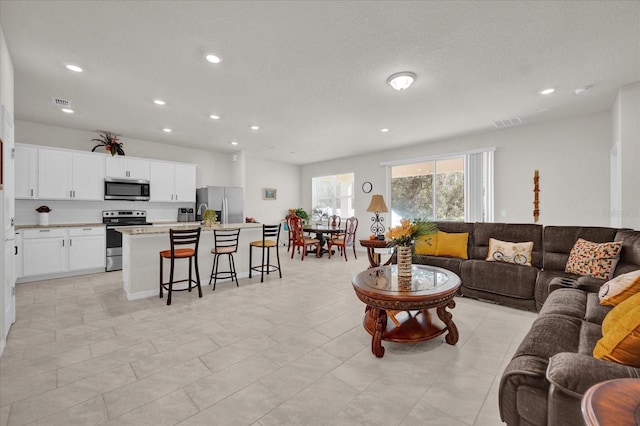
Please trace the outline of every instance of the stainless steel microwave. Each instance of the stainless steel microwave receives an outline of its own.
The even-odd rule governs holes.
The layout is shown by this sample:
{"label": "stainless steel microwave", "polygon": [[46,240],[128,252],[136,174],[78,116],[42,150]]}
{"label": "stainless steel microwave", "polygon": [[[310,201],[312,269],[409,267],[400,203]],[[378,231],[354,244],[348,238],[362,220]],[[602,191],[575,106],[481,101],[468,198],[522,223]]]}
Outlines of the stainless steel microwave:
{"label": "stainless steel microwave", "polygon": [[105,178],[104,185],[104,200],[120,200],[143,201],[148,201],[150,198],[150,184],[148,180],[133,180],[123,179]]}

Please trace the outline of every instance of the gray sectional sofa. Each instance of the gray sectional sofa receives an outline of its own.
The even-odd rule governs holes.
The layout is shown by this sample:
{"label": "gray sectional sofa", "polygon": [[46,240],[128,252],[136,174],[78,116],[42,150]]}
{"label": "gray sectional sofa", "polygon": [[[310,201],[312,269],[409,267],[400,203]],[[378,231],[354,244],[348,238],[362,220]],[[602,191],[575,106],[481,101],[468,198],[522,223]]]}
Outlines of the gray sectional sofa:
{"label": "gray sectional sofa", "polygon": [[[600,305],[597,292],[607,280],[580,276],[564,272],[570,251],[579,237],[596,243],[618,241],[624,244],[613,276],[640,269],[640,231],[602,227],[544,226],[531,224],[461,223],[439,222],[438,229],[445,232],[469,232],[468,260],[414,254],[413,262],[450,269],[461,277],[461,294],[539,313],[530,330],[521,343],[503,374],[499,391],[500,418],[510,426],[570,426],[583,424],[580,407],[581,398],[590,386],[607,380],[619,378],[640,378],[640,369],[594,358],[592,354],[597,341],[602,337],[601,324],[611,307]],[[533,241],[532,266],[526,266],[486,261],[489,238],[515,242]]]}

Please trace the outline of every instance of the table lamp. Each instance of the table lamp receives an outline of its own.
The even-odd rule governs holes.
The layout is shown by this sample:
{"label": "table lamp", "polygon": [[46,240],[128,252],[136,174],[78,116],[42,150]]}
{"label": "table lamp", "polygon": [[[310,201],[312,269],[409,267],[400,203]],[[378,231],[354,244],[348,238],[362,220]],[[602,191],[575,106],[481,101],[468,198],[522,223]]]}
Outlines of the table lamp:
{"label": "table lamp", "polygon": [[366,211],[375,213],[375,216],[371,218],[373,223],[371,227],[371,232],[375,235],[377,240],[384,240],[385,227],[382,223],[385,219],[378,214],[389,212],[384,200],[382,195],[377,194],[372,196],[370,204]]}

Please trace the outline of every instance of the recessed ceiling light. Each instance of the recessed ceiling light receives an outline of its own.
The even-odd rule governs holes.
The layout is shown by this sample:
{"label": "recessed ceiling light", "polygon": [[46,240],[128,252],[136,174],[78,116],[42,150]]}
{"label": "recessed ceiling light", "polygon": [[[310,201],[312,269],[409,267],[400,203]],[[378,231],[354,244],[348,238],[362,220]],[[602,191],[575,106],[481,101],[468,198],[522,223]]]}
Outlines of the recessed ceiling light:
{"label": "recessed ceiling light", "polygon": [[260,128],[260,127],[256,125],[252,125],[250,128],[253,130],[259,130]]}
{"label": "recessed ceiling light", "polygon": [[83,70],[83,69],[77,65],[69,64],[65,66],[67,67],[66,68],[71,71],[79,73],[84,71]]}
{"label": "recessed ceiling light", "polygon": [[415,73],[409,72],[400,72],[392,75],[387,79],[387,83],[393,88],[398,91],[408,89],[406,88],[410,87],[417,77]]}
{"label": "recessed ceiling light", "polygon": [[72,109],[68,108],[62,108],[61,111],[67,113],[67,114],[71,114],[75,112]]}
{"label": "recessed ceiling light", "polygon": [[235,146],[239,144],[238,143],[237,141],[231,141],[230,144]]}
{"label": "recessed ceiling light", "polygon": [[220,116],[212,114],[211,116],[210,114],[210,118],[214,120],[219,120],[220,118]]}
{"label": "recessed ceiling light", "polygon": [[162,128],[163,132],[170,133],[172,132],[172,129],[168,128],[163,128],[163,130]]}
{"label": "recessed ceiling light", "polygon": [[575,89],[574,92],[577,95],[582,95],[584,94],[594,86],[588,85],[586,86],[585,86],[578,88]]}
{"label": "recessed ceiling light", "polygon": [[153,101],[155,104],[160,105],[165,105],[166,103],[165,101],[158,99],[157,99]]}
{"label": "recessed ceiling light", "polygon": [[380,132],[387,133],[385,132],[389,132],[389,129],[387,128],[384,128],[380,129]]}
{"label": "recessed ceiling light", "polygon": [[222,58],[219,57],[219,56],[212,54],[207,54],[205,57],[206,60],[211,63],[217,64],[222,62]]}
{"label": "recessed ceiling light", "polygon": [[551,94],[555,92],[555,88],[547,88],[539,91],[539,94],[543,95],[547,95]]}

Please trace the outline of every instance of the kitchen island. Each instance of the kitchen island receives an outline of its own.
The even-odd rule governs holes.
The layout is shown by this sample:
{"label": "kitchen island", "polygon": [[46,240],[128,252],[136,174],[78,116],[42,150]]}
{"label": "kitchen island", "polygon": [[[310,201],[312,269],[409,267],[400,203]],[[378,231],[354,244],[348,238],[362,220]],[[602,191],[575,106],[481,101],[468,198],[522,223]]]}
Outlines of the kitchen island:
{"label": "kitchen island", "polygon": [[[159,295],[159,251],[170,249],[169,229],[190,229],[201,228],[201,232],[198,251],[198,262],[200,278],[203,292],[211,288],[207,286],[213,263],[213,256],[210,251],[214,246],[214,229],[241,229],[239,237],[238,250],[234,257],[238,278],[248,277],[249,271],[249,242],[262,239],[262,224],[254,223],[220,224],[205,226],[194,223],[185,223],[162,226],[148,226],[115,228],[122,233],[122,245],[123,255],[122,270],[124,287],[128,300],[132,300]],[[188,261],[176,261],[174,279],[186,278],[188,274]],[[163,282],[167,282],[169,278],[169,261],[165,262]],[[217,285],[236,285],[229,280],[219,281]],[[219,268],[227,268],[228,264],[223,261]],[[186,284],[176,284],[176,288]]]}

